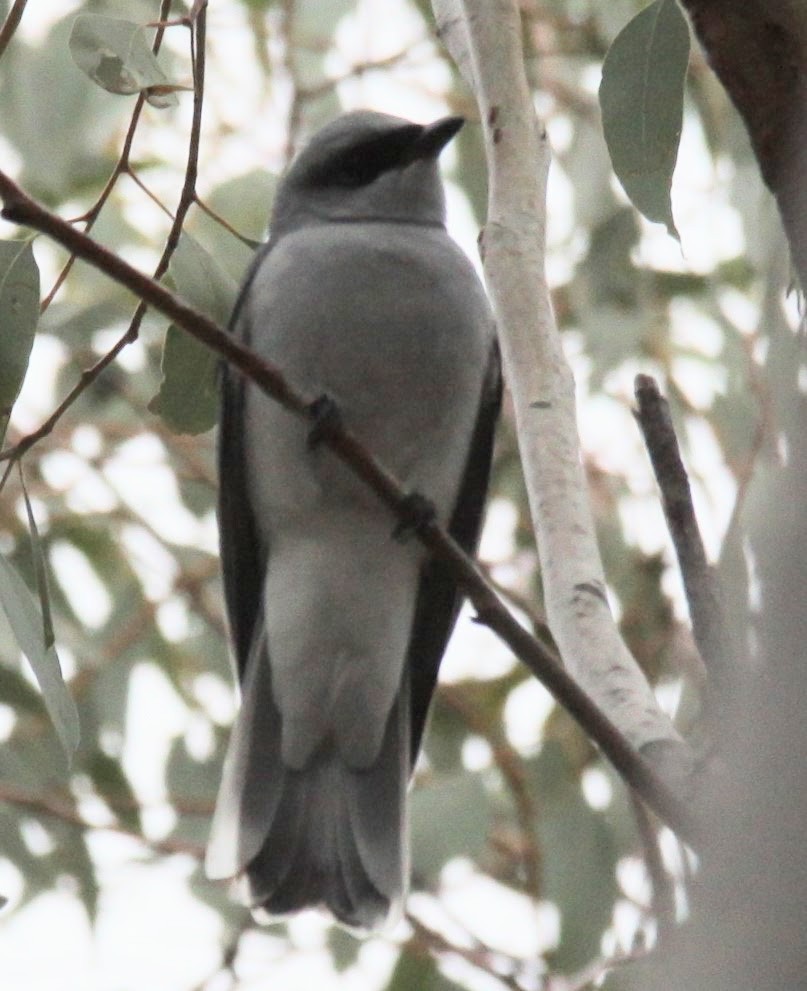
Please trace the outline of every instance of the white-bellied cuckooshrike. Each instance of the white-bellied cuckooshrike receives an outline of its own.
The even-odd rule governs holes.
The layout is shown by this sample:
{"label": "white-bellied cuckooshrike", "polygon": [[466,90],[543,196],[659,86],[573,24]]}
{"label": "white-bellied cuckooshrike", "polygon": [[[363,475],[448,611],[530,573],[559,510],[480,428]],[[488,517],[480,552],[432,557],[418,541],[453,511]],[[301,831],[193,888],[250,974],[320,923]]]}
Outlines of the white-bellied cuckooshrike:
{"label": "white-bellied cuckooshrike", "polygon": [[[417,539],[395,539],[395,516],[325,445],[313,443],[308,426],[228,368],[224,373],[219,448],[219,518],[226,604],[242,700],[226,757],[207,858],[211,878],[243,877],[247,903],[274,916],[320,904],[348,927],[378,927],[402,904],[408,878],[406,794],[441,659],[461,600],[445,565],[429,556]],[[344,114],[316,133],[279,184],[267,243],[255,258],[235,308],[231,328],[241,341],[275,365],[304,393],[329,397],[344,422],[407,489],[421,493],[434,505],[438,519],[470,554],[477,548],[502,385],[491,310],[473,267],[446,232],[444,194],[437,167],[438,154],[464,123],[455,116],[424,126],[371,111]]]}

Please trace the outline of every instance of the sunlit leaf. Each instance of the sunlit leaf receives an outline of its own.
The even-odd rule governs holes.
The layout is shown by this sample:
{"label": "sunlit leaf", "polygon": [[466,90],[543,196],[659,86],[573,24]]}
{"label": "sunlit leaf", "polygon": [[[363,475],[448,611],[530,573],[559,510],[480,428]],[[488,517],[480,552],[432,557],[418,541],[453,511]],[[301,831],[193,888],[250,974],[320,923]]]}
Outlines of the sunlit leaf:
{"label": "sunlit leaf", "polygon": [[605,58],[599,94],[604,132],[614,170],[632,202],[649,220],[664,223],[671,235],[678,237],[672,213],[670,193],[682,127],[684,86],[689,54],[689,28],[676,0],[657,0],[632,19],[613,42]]}

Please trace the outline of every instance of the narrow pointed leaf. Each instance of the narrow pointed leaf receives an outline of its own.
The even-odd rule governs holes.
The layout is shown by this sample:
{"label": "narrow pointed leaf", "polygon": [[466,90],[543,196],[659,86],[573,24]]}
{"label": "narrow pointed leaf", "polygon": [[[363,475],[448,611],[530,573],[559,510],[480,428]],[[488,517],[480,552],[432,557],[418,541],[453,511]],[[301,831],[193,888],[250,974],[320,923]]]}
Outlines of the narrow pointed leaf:
{"label": "narrow pointed leaf", "polygon": [[75,703],[65,684],[55,646],[46,646],[43,619],[33,595],[22,578],[4,556],[0,554],[0,602],[20,648],[30,663],[42,693],[45,705],[70,762],[79,742],[79,720]]}
{"label": "narrow pointed leaf", "polygon": [[632,19],[613,42],[605,58],[599,94],[605,138],[615,173],[635,207],[651,221],[664,223],[671,235],[678,237],[672,214],[670,192],[682,127],[684,86],[689,54],[689,32],[687,23],[675,0],[656,0]]}
{"label": "narrow pointed leaf", "polygon": [[34,568],[41,611],[42,611],[44,644],[46,649],[50,649],[55,642],[50,604],[47,575],[47,567],[38,530],[23,477],[22,469],[20,466],[20,478],[28,522]]}
{"label": "narrow pointed leaf", "polygon": [[0,337],[0,444],[2,444],[6,424],[25,377],[39,316],[39,273],[33,254],[30,241],[1,241],[0,246]]}

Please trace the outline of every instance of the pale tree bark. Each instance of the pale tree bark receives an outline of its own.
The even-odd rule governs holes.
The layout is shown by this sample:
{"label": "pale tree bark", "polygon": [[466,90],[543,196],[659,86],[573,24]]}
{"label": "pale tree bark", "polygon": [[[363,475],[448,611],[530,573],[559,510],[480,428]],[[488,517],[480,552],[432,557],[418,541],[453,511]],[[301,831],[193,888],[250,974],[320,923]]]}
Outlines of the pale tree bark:
{"label": "pale tree bark", "polygon": [[604,572],[597,544],[577,432],[574,384],[553,313],[545,272],[546,192],[550,153],[545,131],[536,114],[525,74],[520,14],[516,0],[432,0],[438,32],[476,97],[483,126],[489,177],[488,215],[481,242],[484,270],[497,321],[506,381],[513,399],[520,452],[537,540],[548,623],[568,671],[637,748],[680,771],[688,766],[688,750],[657,703],[655,695],[621,637],[607,603]]}

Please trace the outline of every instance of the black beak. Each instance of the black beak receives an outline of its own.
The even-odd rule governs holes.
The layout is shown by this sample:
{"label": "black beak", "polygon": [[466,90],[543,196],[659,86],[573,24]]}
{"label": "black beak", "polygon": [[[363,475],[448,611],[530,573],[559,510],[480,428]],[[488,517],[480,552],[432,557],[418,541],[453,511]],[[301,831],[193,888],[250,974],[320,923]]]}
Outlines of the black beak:
{"label": "black beak", "polygon": [[436,158],[451,139],[455,136],[465,123],[465,118],[457,116],[451,116],[436,121],[423,127],[412,147],[413,159],[419,159]]}

